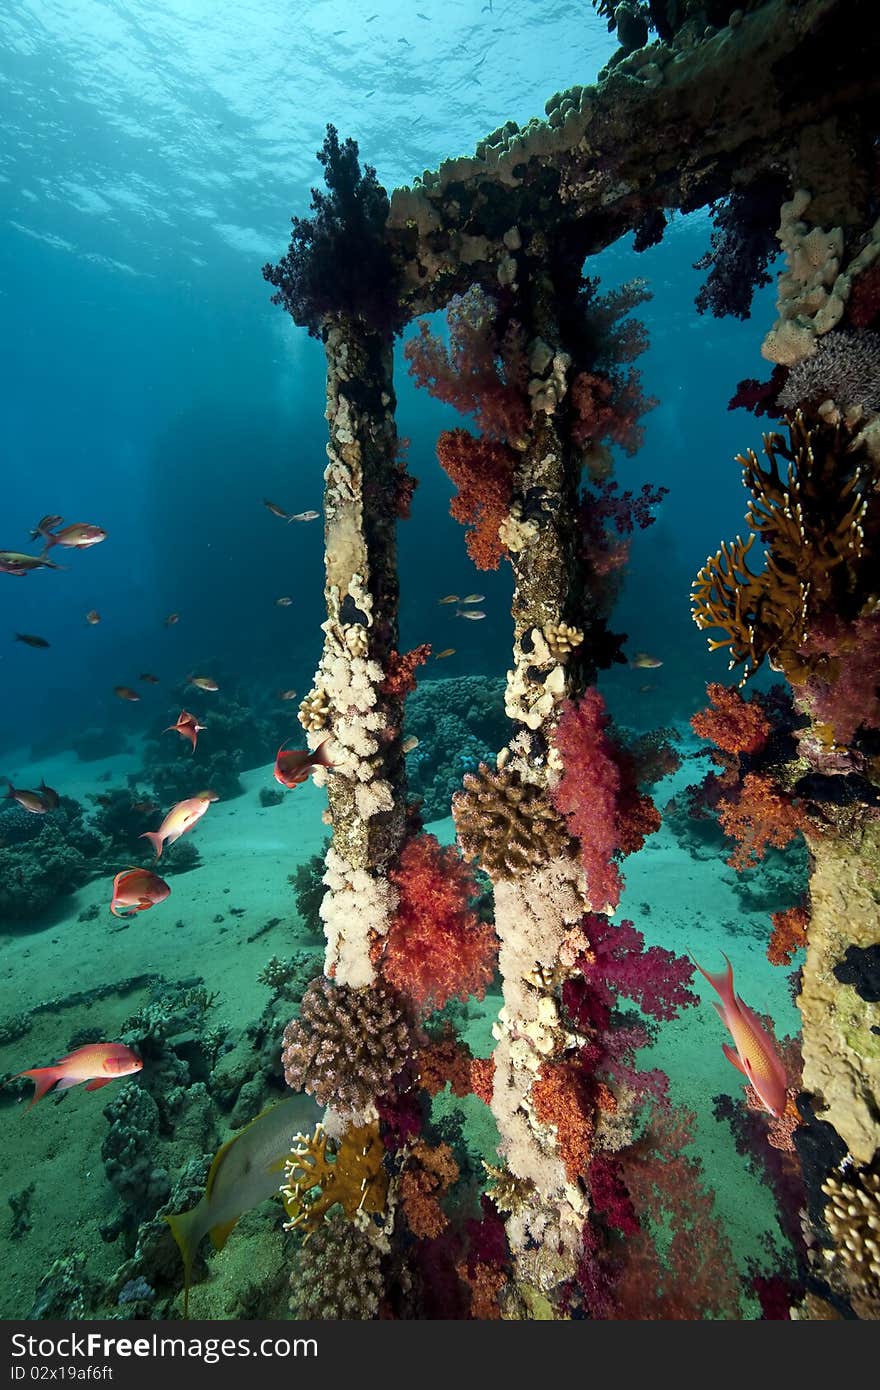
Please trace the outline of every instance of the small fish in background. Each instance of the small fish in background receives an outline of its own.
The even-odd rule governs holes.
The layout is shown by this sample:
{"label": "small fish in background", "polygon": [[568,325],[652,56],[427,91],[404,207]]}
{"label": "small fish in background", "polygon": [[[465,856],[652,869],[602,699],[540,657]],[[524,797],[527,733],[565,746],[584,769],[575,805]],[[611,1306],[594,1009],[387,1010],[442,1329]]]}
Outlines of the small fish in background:
{"label": "small fish in background", "polygon": [[483,602],[486,596],[482,594],[476,593],[465,596],[461,601],[462,604],[473,604]]}
{"label": "small fish in background", "polygon": [[164,621],[164,627],[170,627],[177,624],[180,619],[180,614],[176,612],[173,612],[168,615]]}
{"label": "small fish in background", "polygon": [[630,669],[656,669],[662,667],[663,663],[662,660],[645,652],[637,652],[629,662]]}
{"label": "small fish in background", "polygon": [[5,550],[0,550],[0,572],[22,577],[32,570],[44,567],[59,570],[63,567],[40,556],[34,556],[15,551]]}
{"label": "small fish in background", "polygon": [[38,635],[19,633],[14,633],[14,640],[36,649],[47,649],[51,646],[47,640]]}
{"label": "small fish in background", "polygon": [[38,790],[38,794],[42,797],[48,811],[56,810],[60,804],[60,795],[56,790],[50,787],[41,779]]}
{"label": "small fish in background", "polygon": [[154,848],[157,861],[161,857],[165,844],[171,845],[184,834],[191,831],[207,810],[211,803],[219,800],[218,794],[210,790],[205,790],[188,799],[175,804],[167,814],[158,830],[144,832],[139,838],[147,838]]}
{"label": "small fish in background", "polygon": [[160,683],[160,679],[152,673],[141,673],[139,676],[139,680],[145,683],[152,684],[156,684]]}
{"label": "small fish in background", "polygon": [[195,753],[198,733],[204,731],[207,726],[201,725],[193,714],[182,709],[175,724],[167,728],[161,732],[176,731],[184,738],[190,741],[193,754]]}
{"label": "small fish in background", "polygon": [[129,687],[120,685],[114,688],[114,694],[120,699],[127,701],[136,702],[140,701],[141,697],[136,691]]}
{"label": "small fish in background", "polygon": [[184,1268],[184,1317],[188,1317],[189,1293],[195,1256],[203,1237],[209,1234],[215,1251],[222,1250],[238,1219],[264,1200],[280,1195],[285,1163],[290,1154],[294,1135],[311,1131],[320,1118],[321,1112],[312,1097],[300,1094],[288,1097],[264,1111],[220,1147],[212,1162],[203,1196],[195,1207],[183,1213],[165,1217],[180,1251]]}
{"label": "small fish in background", "polygon": [[128,1047],[120,1043],[89,1043],[64,1057],[51,1066],[26,1070],[12,1078],[27,1077],[35,1082],[35,1093],[27,1109],[30,1109],[53,1088],[56,1092],[66,1090],[83,1082],[88,1082],[85,1088],[89,1092],[99,1089],[120,1077],[133,1074],[142,1069],[142,1060]]}
{"label": "small fish in background", "polygon": [[473,608],[465,609],[457,608],[455,616],[471,621],[478,621],[486,618],[486,613],[482,610]]}
{"label": "small fish in background", "polygon": [[88,612],[85,619],[88,625],[96,625],[101,622],[101,617],[97,610],[92,609]]}
{"label": "small fish in background", "polygon": [[41,531],[45,543],[43,552],[44,556],[53,545],[60,545],[65,548],[86,549],[104,541],[108,534],[103,528],[92,524],[74,523],[56,531]]}
{"label": "small fish in background", "polygon": [[150,798],[134,799],[131,800],[131,809],[136,813],[140,815],[152,815],[161,808]]}
{"label": "small fish in background", "polygon": [[277,698],[282,701],[288,701],[294,699],[298,692],[292,688],[287,690],[281,690],[277,692]]}
{"label": "small fish in background", "polygon": [[442,660],[456,654],[456,649],[452,647],[448,647],[436,653],[434,659],[437,660]]}
{"label": "small fish in background", "polygon": [[29,790],[16,788],[9,779],[4,779],[7,783],[7,790],[4,797],[5,800],[13,800],[26,811],[32,814],[45,814],[52,808],[40,791]]}
{"label": "small fish in background", "polygon": [[332,740],[328,737],[312,752],[308,750],[285,750],[283,744],[277,753],[274,768],[274,779],[289,790],[308,780],[309,770],[314,766],[329,768],[334,767],[329,758],[328,744]]}
{"label": "small fish in background", "polygon": [[459,596],[455,594],[449,594],[438,600],[438,605],[447,605],[460,602]]}
{"label": "small fish in background", "polygon": [[646,694],[654,691],[657,687],[653,684],[645,684],[639,687],[639,694]]}
{"label": "small fish in background", "polygon": [[206,676],[189,674],[186,679],[186,683],[208,692],[215,692],[219,691],[219,685],[213,678]]}
{"label": "small fish in background", "polygon": [[63,524],[64,518],[60,515],[47,514],[39,521],[37,525],[30,533],[30,540],[35,541],[46,532]]}
{"label": "small fish in background", "polygon": [[721,1003],[713,1003],[718,1015],[733,1036],[734,1047],[722,1042],[722,1050],[728,1061],[742,1073],[754,1089],[765,1109],[777,1119],[784,1114],[787,1103],[787,1077],[778,1053],[777,1044],[755,1013],[734,993],[732,964],[723,952],[727,966],[726,973],[712,974],[706,971],[690,956],[697,969],[719,995]]}
{"label": "small fish in background", "polygon": [[320,514],[317,510],[307,510],[300,513],[291,515],[287,518],[288,522],[310,522],[319,518]]}
{"label": "small fish in background", "polygon": [[[156,874],[146,868],[133,868],[119,872],[114,878],[110,906],[110,911],[115,917],[128,918],[140,912],[147,910],[168,898],[171,891],[170,886]],[[120,907],[126,911],[119,911]]]}
{"label": "small fish in background", "polygon": [[275,606],[282,607],[288,607],[292,605],[294,600],[289,596],[283,596],[275,599]]}
{"label": "small fish in background", "polygon": [[419,740],[415,735],[410,735],[402,742],[402,753],[407,754],[419,746]]}
{"label": "small fish in background", "polygon": [[262,503],[269,511],[273,515],[285,521],[290,521],[290,514],[276,503],[264,498]]}

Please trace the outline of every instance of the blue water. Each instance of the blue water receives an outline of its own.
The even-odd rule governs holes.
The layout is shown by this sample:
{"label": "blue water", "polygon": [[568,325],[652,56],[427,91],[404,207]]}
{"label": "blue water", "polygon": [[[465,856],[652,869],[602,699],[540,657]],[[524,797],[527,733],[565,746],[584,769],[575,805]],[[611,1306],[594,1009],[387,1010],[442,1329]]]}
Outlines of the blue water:
{"label": "blue water", "polygon": [[[105,527],[108,540],[86,552],[52,552],[66,569],[0,577],[0,774],[67,750],[88,730],[133,740],[180,707],[187,673],[207,670],[254,708],[276,710],[278,689],[308,690],[321,647],[323,556],[321,522],[286,526],[263,507],[265,497],[294,512],[321,507],[325,436],[323,349],[271,304],[260,266],[285,252],[291,213],[304,213],[321,171],[314,157],[329,121],[354,138],[388,190],[459,152],[509,118],[526,122],[555,90],[592,79],[616,45],[589,6],[554,0],[417,0],[420,13],[393,0],[331,0],[305,5],[286,0],[105,0],[21,0],[0,12],[0,262],[2,473],[0,548],[29,549],[28,532],[46,512]],[[613,714],[638,729],[685,719],[704,702],[705,680],[724,678],[724,658],[711,658],[689,615],[688,586],[709,551],[739,527],[744,505],[735,453],[758,440],[754,419],[725,407],[739,378],[760,374],[759,343],[772,314],[772,289],[758,292],[751,322],[700,318],[693,305],[711,225],[704,212],[674,219],[660,246],[636,256],[627,238],[587,266],[607,290],[637,275],[649,278],[654,297],[642,310],[652,344],[639,363],[646,393],[658,397],[639,456],[616,460],[621,489],[661,484],[670,489],[652,529],[635,534],[628,577],[611,626],[628,634],[626,651],[649,650],[664,660],[656,673],[616,668],[601,678]],[[433,456],[437,433],[460,418],[415,389],[398,354],[398,432],[410,438],[409,469],[420,478],[410,521],[400,527],[401,646],[457,647],[442,674],[504,673],[509,662],[509,568],[475,578],[447,504],[453,490]],[[458,624],[435,598],[476,587],[486,594],[487,623]],[[6,1316],[27,1314],[43,1266],[37,1258]],[[39,634],[52,644],[47,652],[12,641],[14,632]],[[737,1088],[711,1034],[720,1085]],[[140,703],[119,701],[117,685],[137,687]],[[784,983],[773,982],[776,1005],[785,1014]],[[317,799],[314,812],[314,853],[322,833]],[[156,673],[159,686],[138,685],[141,672]],[[24,1181],[16,1171],[6,1179],[9,1193]],[[14,972],[3,979],[13,1006]],[[38,1064],[27,1044],[21,1066]]]}

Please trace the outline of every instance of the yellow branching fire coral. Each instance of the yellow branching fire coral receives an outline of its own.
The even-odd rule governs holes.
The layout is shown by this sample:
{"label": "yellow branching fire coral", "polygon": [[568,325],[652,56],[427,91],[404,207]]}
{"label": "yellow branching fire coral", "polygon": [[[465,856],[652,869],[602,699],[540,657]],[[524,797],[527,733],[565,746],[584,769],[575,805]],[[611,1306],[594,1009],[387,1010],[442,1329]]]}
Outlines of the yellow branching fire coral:
{"label": "yellow branching fire coral", "polygon": [[491,1184],[487,1189],[487,1193],[499,1211],[509,1214],[517,1212],[534,1192],[534,1185],[531,1180],[518,1177],[505,1168],[494,1166],[483,1161],[483,1166]]}
{"label": "yellow branching fire coral", "polygon": [[329,1139],[322,1125],[318,1124],[312,1136],[298,1135],[290,1157],[285,1165],[285,1185],[280,1189],[288,1218],[287,1229],[305,1228],[311,1235],[334,1206],[341,1206],[347,1218],[352,1221],[358,1212],[372,1214],[384,1212],[388,1189],[388,1176],[383,1166],[384,1150],[377,1124],[350,1127],[338,1142]]}
{"label": "yellow branching fire coral", "polygon": [[493,880],[512,878],[528,869],[559,857],[570,843],[565,821],[548,801],[540,788],[525,781],[519,772],[509,767],[494,771],[482,762],[475,773],[467,773],[463,780],[464,789],[453,796],[452,809],[459,843],[465,860],[477,860]]}
{"label": "yellow branching fire coral", "polygon": [[[717,555],[708,557],[693,586],[692,617],[699,628],[720,628],[726,635],[709,641],[710,651],[725,646],[730,648],[730,670],[745,662],[744,683],[765,658],[796,681],[805,677],[803,657],[796,651],[807,639],[811,623],[830,605],[837,611],[856,590],[858,564],[864,552],[864,527],[870,489],[871,469],[841,426],[807,422],[799,411],[789,424],[789,442],[776,432],[762,436],[766,467],[752,450],[736,458],[743,468],[743,484],[751,494],[746,516],[749,536],[721,546]],[[746,559],[759,538],[766,548],[764,569],[754,574]]]}

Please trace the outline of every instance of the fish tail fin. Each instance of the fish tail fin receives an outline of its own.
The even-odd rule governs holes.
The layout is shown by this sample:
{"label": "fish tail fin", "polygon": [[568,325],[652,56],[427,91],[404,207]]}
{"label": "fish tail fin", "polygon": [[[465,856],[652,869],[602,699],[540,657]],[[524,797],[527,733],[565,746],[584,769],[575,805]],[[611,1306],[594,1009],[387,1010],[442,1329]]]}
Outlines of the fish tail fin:
{"label": "fish tail fin", "polygon": [[194,1260],[197,1246],[201,1237],[196,1234],[196,1217],[199,1207],[197,1206],[178,1215],[165,1215],[164,1219],[168,1224],[181,1255],[184,1271],[184,1318],[189,1319],[189,1298]]}
{"label": "fish tail fin", "polygon": [[[51,1067],[31,1069],[18,1074],[18,1077],[27,1077],[33,1080],[35,1085],[35,1092],[27,1109],[31,1109],[61,1078],[62,1073],[56,1066]],[[11,1079],[19,1079],[15,1077]]]}
{"label": "fish tail fin", "polygon": [[726,971],[713,974],[703,969],[696,960],[692,953],[688,952],[696,968],[717,992],[725,1004],[735,1005],[732,966],[727,956],[722,951],[726,964]]}
{"label": "fish tail fin", "polygon": [[329,768],[335,765],[330,761],[328,745],[332,742],[332,737],[328,735],[314,751],[312,757],[312,761],[315,765]]}
{"label": "fish tail fin", "polygon": [[162,856],[163,841],[159,831],[152,832],[148,831],[141,834],[140,838],[148,838],[155,851],[157,861]]}
{"label": "fish tail fin", "polygon": [[13,798],[15,789],[11,780],[5,777],[0,780],[6,782],[7,788],[3,798],[4,800]]}

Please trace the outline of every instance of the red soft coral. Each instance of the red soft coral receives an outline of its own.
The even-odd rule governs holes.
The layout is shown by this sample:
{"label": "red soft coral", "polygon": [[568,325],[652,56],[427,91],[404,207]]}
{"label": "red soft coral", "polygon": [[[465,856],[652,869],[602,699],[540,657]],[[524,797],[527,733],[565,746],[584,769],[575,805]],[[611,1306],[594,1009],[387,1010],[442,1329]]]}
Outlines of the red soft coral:
{"label": "red soft coral", "polygon": [[481,999],[492,978],[498,943],[492,925],[481,922],[468,903],[479,894],[472,874],[453,848],[442,848],[434,836],[423,834],[408,841],[388,876],[398,889],[399,901],[385,939],[382,967],[383,976],[425,1013],[442,1007],[451,998],[467,999],[472,993]]}
{"label": "red soft coral", "polygon": [[756,754],[765,747],[772,726],[757,702],[744,700],[737,689],[711,682],[707,687],[707,693],[712,706],[697,713],[690,720],[691,726],[699,736],[715,743],[717,747],[727,752]]}
{"label": "red soft coral", "polygon": [[471,528],[466,535],[466,548],[475,565],[482,570],[497,569],[505,549],[498,535],[499,525],[507,518],[513,493],[513,455],[505,445],[485,438],[478,438],[461,428],[441,433],[437,443],[437,459],[458,490],[450,505],[450,513],[457,521]]}
{"label": "red soft coral", "polygon": [[390,652],[385,677],[380,687],[380,693],[399,698],[403,698],[416,688],[415,670],[429,659],[432,650],[430,644],[423,644],[405,653],[401,653],[394,649]]}
{"label": "red soft coral", "polygon": [[592,906],[613,910],[619,902],[622,880],[614,856],[629,854],[641,847],[646,836],[659,828],[660,818],[650,798],[638,790],[635,761],[607,731],[610,723],[602,697],[595,688],[589,689],[578,703],[566,702],[556,731],[555,744],[564,769],[552,796],[555,807],[567,817],[572,834],[578,839]]}
{"label": "red soft coral", "polygon": [[513,319],[500,329],[497,305],[477,287],[453,299],[448,311],[449,347],[431,333],[426,323],[419,323],[419,334],[405,345],[404,353],[417,384],[427,388],[432,396],[475,418],[480,429],[490,438],[512,442],[522,440],[530,425],[527,390],[528,364],[521,326]]}

